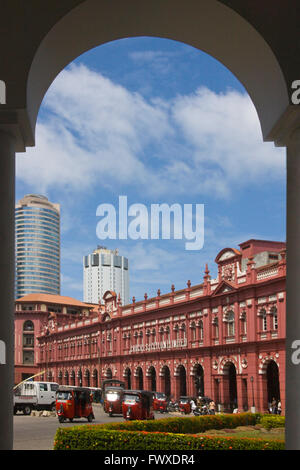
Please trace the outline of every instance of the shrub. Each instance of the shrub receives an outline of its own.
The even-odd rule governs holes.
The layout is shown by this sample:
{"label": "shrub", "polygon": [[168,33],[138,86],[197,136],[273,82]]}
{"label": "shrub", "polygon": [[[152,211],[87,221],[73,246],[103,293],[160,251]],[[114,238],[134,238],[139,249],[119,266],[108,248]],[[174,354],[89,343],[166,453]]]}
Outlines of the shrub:
{"label": "shrub", "polygon": [[279,450],[284,448],[284,441],[247,438],[225,437],[197,436],[196,433],[201,433],[211,429],[233,428],[244,425],[254,425],[264,417],[260,414],[244,413],[233,415],[213,415],[183,418],[183,417],[144,421],[134,421],[80,426],[69,428],[59,428],[56,433],[54,445],[55,450],[67,449],[74,450],[171,450],[200,450],[215,449],[240,450],[244,449],[253,450]]}
{"label": "shrub", "polygon": [[284,442],[279,440],[271,440],[248,438],[197,436],[180,434],[153,432],[137,431],[115,431],[104,429],[99,426],[87,426],[89,425],[75,428],[58,429],[55,437],[54,450],[157,450],[262,450],[284,450]]}
{"label": "shrub", "polygon": [[285,426],[285,416],[271,415],[263,415],[259,420],[259,424],[265,428],[268,429],[276,428]]}
{"label": "shrub", "polygon": [[225,414],[209,415],[194,417],[178,417],[166,418],[157,420],[131,421],[115,423],[108,423],[101,425],[107,429],[113,430],[150,431],[156,432],[154,431],[177,433],[192,433],[190,434],[204,432],[210,429],[234,428],[238,426],[249,425],[255,425],[260,419],[262,415],[258,413],[243,413],[239,414]]}

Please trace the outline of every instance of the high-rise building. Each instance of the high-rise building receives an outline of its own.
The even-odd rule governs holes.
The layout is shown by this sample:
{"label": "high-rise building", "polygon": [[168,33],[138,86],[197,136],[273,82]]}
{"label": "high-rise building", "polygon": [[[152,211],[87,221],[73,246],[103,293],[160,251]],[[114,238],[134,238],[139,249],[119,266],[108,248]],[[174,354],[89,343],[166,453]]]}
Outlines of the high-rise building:
{"label": "high-rise building", "polygon": [[25,196],[16,204],[15,213],[16,253],[16,298],[22,297],[28,294],[39,293],[60,295],[60,205],[52,203],[45,196],[29,194]]}
{"label": "high-rise building", "polygon": [[119,255],[118,250],[110,250],[105,247],[99,246],[93,253],[83,257],[83,280],[84,302],[93,303],[98,303],[102,299],[105,292],[109,290],[114,292],[121,297],[122,304],[125,305],[129,303],[129,280],[128,259]]}

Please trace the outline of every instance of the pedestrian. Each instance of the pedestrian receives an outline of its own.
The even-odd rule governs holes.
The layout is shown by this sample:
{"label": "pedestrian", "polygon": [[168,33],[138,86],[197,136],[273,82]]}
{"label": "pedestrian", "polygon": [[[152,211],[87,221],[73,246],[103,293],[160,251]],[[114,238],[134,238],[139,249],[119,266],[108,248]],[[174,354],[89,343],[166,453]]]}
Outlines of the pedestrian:
{"label": "pedestrian", "polygon": [[197,407],[195,402],[193,399],[190,401],[191,405],[191,411],[193,412]]}
{"label": "pedestrian", "polygon": [[214,401],[212,400],[209,404],[209,413],[213,415],[215,414],[215,406],[216,406]]}
{"label": "pedestrian", "polygon": [[277,402],[274,396],[271,403],[271,411],[272,409],[271,413],[273,414],[277,414]]}
{"label": "pedestrian", "polygon": [[281,401],[279,399],[277,406],[277,414],[280,415],[281,415],[282,409]]}
{"label": "pedestrian", "polygon": [[271,402],[268,402],[268,411],[270,415],[272,413]]}

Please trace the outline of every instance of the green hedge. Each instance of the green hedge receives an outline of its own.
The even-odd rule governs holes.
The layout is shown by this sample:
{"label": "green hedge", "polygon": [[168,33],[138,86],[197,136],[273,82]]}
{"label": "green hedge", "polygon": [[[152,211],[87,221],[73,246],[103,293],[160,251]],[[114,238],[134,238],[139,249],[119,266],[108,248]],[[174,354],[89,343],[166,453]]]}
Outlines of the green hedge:
{"label": "green hedge", "polygon": [[151,432],[160,431],[158,432],[181,433],[185,434],[188,433],[200,433],[212,429],[234,428],[238,426],[249,425],[255,425],[261,420],[262,415],[258,413],[242,413],[238,414],[222,414],[187,417],[175,417],[156,420],[143,420],[129,421],[114,423],[107,423],[100,425],[106,429],[111,430],[147,431]]}
{"label": "green hedge", "polygon": [[266,450],[284,450],[284,442],[279,440],[270,440],[249,438],[217,437],[201,436],[167,433],[136,431],[113,431],[104,429],[97,426],[83,426],[75,428],[58,429],[56,435],[54,449],[57,450],[161,450]]}
{"label": "green hedge", "polygon": [[264,428],[269,429],[281,427],[284,427],[285,425],[285,416],[267,415],[263,415],[259,420],[259,424],[263,426]]}
{"label": "green hedge", "polygon": [[[264,416],[258,413],[243,413],[241,414],[225,414],[194,417],[183,417],[144,421],[133,421],[80,426],[69,428],[60,428],[56,431],[54,446],[55,450],[133,450],[192,450],[225,449],[240,450],[244,449],[253,450],[277,450],[284,449],[284,441],[248,438],[196,436],[195,434],[204,432],[210,429],[234,428],[238,426],[261,424]],[[270,422],[276,418],[284,418],[266,415]]]}

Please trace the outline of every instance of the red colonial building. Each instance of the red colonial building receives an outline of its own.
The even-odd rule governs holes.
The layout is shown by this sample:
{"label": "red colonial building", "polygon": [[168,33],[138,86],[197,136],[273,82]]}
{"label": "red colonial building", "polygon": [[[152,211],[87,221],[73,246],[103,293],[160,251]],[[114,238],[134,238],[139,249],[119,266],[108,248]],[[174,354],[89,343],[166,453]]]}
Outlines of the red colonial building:
{"label": "red colonial building", "polygon": [[85,303],[73,298],[58,295],[42,294],[30,294],[16,300],[15,319],[15,376],[14,380],[16,384],[40,372],[40,369],[37,364],[39,347],[38,349],[37,338],[40,333],[48,323],[49,319],[56,315],[62,315],[64,319],[80,318],[91,314],[96,307],[98,312],[98,306]]}
{"label": "red colonial building", "polygon": [[[157,390],[177,398],[181,395],[209,395],[223,410],[231,410],[236,407],[241,411],[254,407],[260,411],[266,411],[273,397],[281,400],[284,413],[285,391],[285,315],[286,296],[285,289],[286,274],[285,243],[260,240],[249,240],[239,245],[240,249],[224,248],[215,259],[218,266],[217,279],[211,279],[207,265],[202,283],[193,287],[189,281],[184,289],[176,290],[173,285],[169,293],[162,295],[158,289],[156,297],[148,299],[146,293],[144,300],[123,306],[114,292],[107,291],[103,298],[104,304],[86,310],[84,314],[67,315],[61,312],[48,312],[48,321],[43,320],[37,340],[36,363],[40,370],[46,370],[46,379],[69,385],[101,386],[102,380],[110,377],[125,380],[127,388]],[[19,314],[23,313],[23,300],[18,300]]]}

